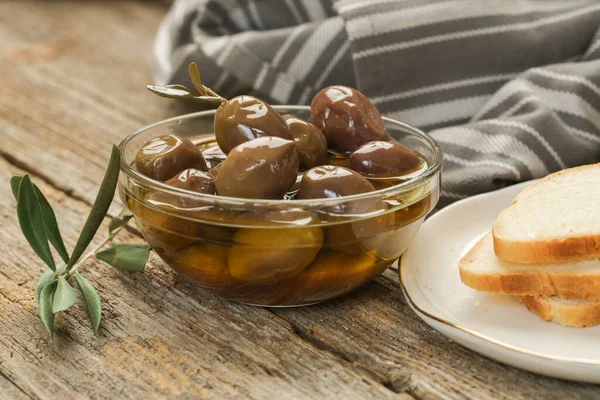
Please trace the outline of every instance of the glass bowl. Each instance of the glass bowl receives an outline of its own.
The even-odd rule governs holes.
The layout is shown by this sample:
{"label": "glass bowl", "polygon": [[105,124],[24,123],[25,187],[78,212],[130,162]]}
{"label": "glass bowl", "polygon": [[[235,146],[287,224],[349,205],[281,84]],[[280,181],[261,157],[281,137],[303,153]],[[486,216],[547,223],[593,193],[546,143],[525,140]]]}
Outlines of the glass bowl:
{"label": "glass bowl", "polygon": [[[196,193],[166,185],[142,175],[132,167],[137,152],[148,140],[159,135],[174,134],[189,138],[202,148],[214,143],[213,122],[215,111],[204,111],[168,119],[142,128],[125,138],[121,145],[121,173],[118,192],[123,202],[129,207],[140,230],[147,241],[164,261],[182,275],[224,298],[248,304],[266,306],[296,306],[317,303],[345,294],[375,278],[400,257],[439,198],[442,152],[436,141],[420,130],[394,120],[384,118],[388,131],[395,140],[411,148],[422,156],[427,165],[416,175],[395,182],[373,182],[378,191],[337,198],[302,200],[261,200],[225,197]],[[310,121],[310,108],[305,106],[274,106],[282,114],[292,114]],[[346,159],[330,157],[332,163],[344,165]]]}

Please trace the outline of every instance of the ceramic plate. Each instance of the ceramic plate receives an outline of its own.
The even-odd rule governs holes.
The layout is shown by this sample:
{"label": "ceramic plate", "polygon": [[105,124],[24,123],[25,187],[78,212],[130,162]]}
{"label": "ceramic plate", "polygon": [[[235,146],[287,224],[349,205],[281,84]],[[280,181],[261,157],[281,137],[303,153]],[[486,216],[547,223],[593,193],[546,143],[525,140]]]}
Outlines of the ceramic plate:
{"label": "ceramic plate", "polygon": [[532,313],[510,296],[479,292],[463,285],[459,277],[458,262],[477,240],[489,231],[498,214],[511,204],[513,198],[531,182],[527,182],[457,202],[437,213],[424,223],[411,245],[402,258],[400,276],[404,294],[412,308],[427,324],[458,343],[492,359],[540,374],[572,380],[596,383],[600,383],[600,326],[585,328],[567,328],[554,323],[542,321],[537,314]]}

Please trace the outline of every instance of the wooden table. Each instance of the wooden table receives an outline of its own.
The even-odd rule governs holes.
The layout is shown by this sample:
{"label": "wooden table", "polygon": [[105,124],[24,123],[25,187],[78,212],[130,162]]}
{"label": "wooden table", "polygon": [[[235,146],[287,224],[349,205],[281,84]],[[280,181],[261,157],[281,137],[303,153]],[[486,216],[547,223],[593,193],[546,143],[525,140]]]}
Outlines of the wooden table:
{"label": "wooden table", "polygon": [[[30,249],[18,228],[15,206],[8,184],[11,175],[28,172],[54,205],[68,248],[72,248],[101,180],[111,146],[137,127],[185,111],[180,105],[151,95],[143,86],[151,81],[151,45],[158,25],[168,6],[168,2],[0,2],[0,317],[0,399],[51,398],[140,399],[157,398],[333,398],[356,399],[379,398],[476,398],[480,399],[561,398],[599,398],[598,387],[542,377],[491,361],[446,339],[419,320],[403,299],[396,272],[392,270],[357,292],[326,304],[296,309],[262,309],[227,302],[182,281],[154,255],[145,274],[120,273],[97,262],[87,267],[87,274],[103,298],[104,316],[98,336],[94,336],[81,303],[57,318],[55,339],[50,341],[40,319],[32,290],[43,267]],[[126,240],[142,240],[133,228]],[[119,209],[114,203],[111,214]]]}

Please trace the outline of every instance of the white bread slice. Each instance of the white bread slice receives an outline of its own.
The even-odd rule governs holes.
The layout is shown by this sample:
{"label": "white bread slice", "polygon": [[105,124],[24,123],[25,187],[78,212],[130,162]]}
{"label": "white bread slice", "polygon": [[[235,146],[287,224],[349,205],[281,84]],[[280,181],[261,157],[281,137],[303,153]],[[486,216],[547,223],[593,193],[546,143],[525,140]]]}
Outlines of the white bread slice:
{"label": "white bread slice", "polygon": [[524,263],[550,263],[590,259],[600,257],[600,163],[563,170],[552,174],[523,190],[513,201],[513,205],[502,212],[493,225],[494,248],[497,256],[505,261]]}
{"label": "white bread slice", "polygon": [[589,299],[600,300],[600,260],[587,260],[569,263],[537,265],[510,263],[497,258],[494,252],[492,234],[487,234],[460,260],[459,265],[460,276],[463,283],[472,288],[478,290],[522,296],[558,296],[566,298]]}
{"label": "white bread slice", "polygon": [[600,324],[600,301],[594,300],[567,299],[555,296],[550,297],[534,296],[515,297],[520,301],[531,311],[539,315],[543,320],[558,323],[564,326],[573,327],[587,327]]}

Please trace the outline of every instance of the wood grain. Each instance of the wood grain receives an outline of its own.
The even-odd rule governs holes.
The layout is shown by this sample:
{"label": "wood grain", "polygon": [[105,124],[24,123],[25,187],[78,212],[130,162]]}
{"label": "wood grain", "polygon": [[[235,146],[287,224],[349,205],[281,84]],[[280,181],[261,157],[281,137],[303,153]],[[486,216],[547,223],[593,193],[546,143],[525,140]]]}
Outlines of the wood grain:
{"label": "wood grain", "polygon": [[[151,47],[156,29],[166,9],[165,2],[0,2],[0,60],[1,74],[0,107],[0,240],[0,398],[129,398],[381,398],[456,399],[598,398],[598,387],[542,377],[488,360],[452,342],[423,324],[405,303],[395,273],[390,271],[355,293],[321,305],[295,309],[268,310],[226,302],[183,281],[155,256],[144,274],[123,274],[95,262],[88,267],[86,275],[95,285],[104,301],[104,319],[98,336],[94,336],[81,303],[57,319],[55,340],[49,341],[40,320],[32,289],[43,267],[20,234],[8,182],[10,174],[29,172],[55,207],[68,248],[73,246],[103,174],[111,145],[141,125],[189,110],[181,105],[149,94],[143,86],[151,81]],[[132,229],[123,240],[141,241]]]}

